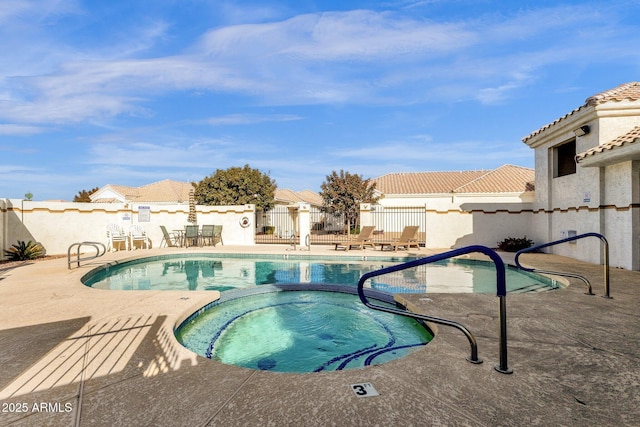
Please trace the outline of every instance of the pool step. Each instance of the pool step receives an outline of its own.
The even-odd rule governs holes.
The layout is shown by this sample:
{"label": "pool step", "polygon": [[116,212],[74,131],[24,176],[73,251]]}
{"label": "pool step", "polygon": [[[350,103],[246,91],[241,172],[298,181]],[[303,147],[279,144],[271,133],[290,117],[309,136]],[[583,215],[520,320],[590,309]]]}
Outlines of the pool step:
{"label": "pool step", "polygon": [[533,284],[531,285],[509,291],[509,293],[519,293],[540,292],[545,292],[555,288],[542,284]]}

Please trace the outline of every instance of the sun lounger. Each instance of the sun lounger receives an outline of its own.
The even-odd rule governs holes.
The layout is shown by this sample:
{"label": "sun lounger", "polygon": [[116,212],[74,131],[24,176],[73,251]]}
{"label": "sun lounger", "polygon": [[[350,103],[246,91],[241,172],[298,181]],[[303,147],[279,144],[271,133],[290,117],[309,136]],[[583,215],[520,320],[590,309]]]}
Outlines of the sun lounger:
{"label": "sun lounger", "polygon": [[338,249],[338,247],[343,247],[347,250],[349,250],[353,247],[356,247],[362,250],[366,245],[370,246],[375,249],[375,245],[371,239],[375,226],[363,226],[358,235],[355,239],[351,240],[347,239],[341,241],[337,240],[331,243],[335,245],[334,251]]}
{"label": "sun lounger", "polygon": [[381,245],[381,250],[384,250],[385,246],[389,246],[395,251],[397,251],[399,247],[403,247],[408,251],[413,245],[419,250],[420,248],[419,243],[417,238],[419,226],[406,226],[403,230],[402,234],[399,238],[392,241],[380,242],[376,242]]}

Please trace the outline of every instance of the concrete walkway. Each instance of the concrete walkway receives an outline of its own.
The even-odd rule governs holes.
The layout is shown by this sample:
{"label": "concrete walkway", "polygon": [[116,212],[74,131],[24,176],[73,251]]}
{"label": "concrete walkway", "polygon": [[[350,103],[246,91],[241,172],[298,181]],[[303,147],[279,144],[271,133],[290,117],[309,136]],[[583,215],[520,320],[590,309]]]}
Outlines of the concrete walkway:
{"label": "concrete walkway", "polygon": [[[182,318],[218,296],[212,291],[109,291],[86,288],[79,278],[95,266],[141,253],[112,253],[77,269],[67,270],[66,259],[42,261],[0,271],[0,425],[33,426],[248,426],[440,425],[467,426],[640,426],[640,273],[611,269],[611,299],[602,298],[602,267],[552,255],[533,254],[522,257],[524,263],[541,268],[582,273],[590,279],[598,296],[586,296],[582,283],[577,281],[564,290],[507,296],[508,336],[508,363],[514,374],[500,374],[492,368],[498,363],[498,298],[490,295],[456,294],[407,294],[397,298],[413,310],[462,322],[476,337],[483,364],[475,365],[464,360],[470,354],[467,340],[458,330],[444,326],[435,327],[436,338],[421,350],[397,361],[361,369],[328,373],[288,374],[252,370],[221,364],[195,355],[181,346],[173,336],[173,328]],[[212,251],[289,253],[286,246],[217,247]],[[350,385],[370,382],[380,395],[358,398]],[[343,252],[313,247],[311,254],[381,255],[373,250]],[[184,251],[171,248],[142,252],[143,256]]]}

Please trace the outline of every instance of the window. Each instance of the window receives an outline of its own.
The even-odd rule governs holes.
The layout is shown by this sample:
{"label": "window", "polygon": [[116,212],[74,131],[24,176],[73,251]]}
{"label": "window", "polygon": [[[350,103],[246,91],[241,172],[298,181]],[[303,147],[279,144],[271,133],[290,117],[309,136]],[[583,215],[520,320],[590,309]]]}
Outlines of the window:
{"label": "window", "polygon": [[577,173],[576,172],[576,163],[575,159],[576,151],[576,141],[575,138],[571,140],[553,148],[554,170],[554,177],[559,177]]}

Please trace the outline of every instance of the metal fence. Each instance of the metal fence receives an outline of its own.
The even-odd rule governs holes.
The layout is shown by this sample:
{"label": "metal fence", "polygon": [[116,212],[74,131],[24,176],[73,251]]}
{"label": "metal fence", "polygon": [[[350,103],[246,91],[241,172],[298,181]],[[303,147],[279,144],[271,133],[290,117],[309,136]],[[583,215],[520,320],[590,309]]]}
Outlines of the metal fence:
{"label": "metal fence", "polygon": [[[284,206],[277,206],[267,212],[257,211],[255,223],[257,227],[256,232],[256,243],[275,244],[285,244],[289,243],[294,239],[298,244],[299,234],[297,219],[297,212],[295,208]],[[329,244],[337,238],[335,237],[347,231],[344,228],[344,221],[342,216],[333,215],[323,212],[319,208],[312,207],[310,211],[310,244]]]}
{"label": "metal fence", "polygon": [[390,241],[400,236],[405,226],[419,226],[418,240],[423,247],[425,243],[426,229],[426,211],[424,206],[408,207],[385,207],[381,205],[372,205],[371,212],[371,225],[375,226],[373,241]]}
{"label": "metal fence", "polygon": [[[423,246],[425,242],[426,218],[425,206],[415,207],[385,207],[381,205],[373,205],[370,214],[370,223],[366,224],[375,226],[373,241],[390,241],[400,236],[405,226],[419,226],[419,241]],[[287,244],[293,242],[299,243],[299,236],[297,220],[297,212],[295,208],[284,206],[278,206],[267,212],[256,211],[256,243],[275,244]],[[329,245],[338,240],[344,239],[347,232],[347,226],[343,215],[334,215],[323,212],[319,208],[312,207],[310,211],[310,244],[324,244]],[[357,235],[358,229],[348,231]]]}

